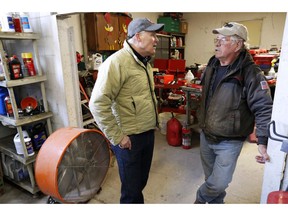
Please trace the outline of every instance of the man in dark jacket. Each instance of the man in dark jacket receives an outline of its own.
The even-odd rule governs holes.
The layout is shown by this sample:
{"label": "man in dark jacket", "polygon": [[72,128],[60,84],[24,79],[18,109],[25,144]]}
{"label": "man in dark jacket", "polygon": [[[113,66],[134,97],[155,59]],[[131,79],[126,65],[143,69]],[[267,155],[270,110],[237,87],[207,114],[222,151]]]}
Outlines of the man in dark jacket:
{"label": "man in dark jacket", "polygon": [[229,22],[221,28],[212,30],[216,37],[214,40],[215,44],[215,55],[210,59],[206,68],[201,82],[203,87],[201,103],[198,115],[199,124],[202,130],[200,136],[200,150],[203,169],[205,177],[205,181],[200,187],[197,192],[195,203],[224,203],[224,199],[226,195],[225,191],[232,179],[236,164],[244,142],[248,136],[252,133],[256,124],[256,135],[258,139],[258,150],[261,155],[256,157],[257,162],[264,163],[270,159],[267,153],[268,132],[267,125],[270,122],[273,102],[271,96],[269,87],[261,70],[254,62],[252,57],[245,46],[248,36],[247,28],[241,24],[233,22]]}

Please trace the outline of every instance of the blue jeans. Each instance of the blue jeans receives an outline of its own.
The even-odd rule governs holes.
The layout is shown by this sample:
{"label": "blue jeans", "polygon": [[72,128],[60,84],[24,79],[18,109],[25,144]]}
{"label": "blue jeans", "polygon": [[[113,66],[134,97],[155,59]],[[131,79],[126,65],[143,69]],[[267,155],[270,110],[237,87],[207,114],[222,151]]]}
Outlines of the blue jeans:
{"label": "blue jeans", "polygon": [[202,165],[204,172],[205,177],[205,181],[200,187],[197,192],[196,199],[197,200],[202,203],[224,203],[224,199],[226,195],[225,191],[229,184],[232,180],[233,173],[234,173],[237,161],[243,146],[243,141],[239,140],[225,140],[218,143],[215,143],[209,140],[207,140],[203,132],[201,132],[200,137],[200,153]]}
{"label": "blue jeans", "polygon": [[121,204],[130,203],[144,203],[144,198],[142,192],[147,183],[149,175],[153,154],[154,148],[154,129],[149,131],[135,135],[129,135],[132,145],[132,149],[122,149],[117,145],[115,146],[111,145],[112,150],[116,156],[119,172],[121,183],[121,195],[120,202]]}

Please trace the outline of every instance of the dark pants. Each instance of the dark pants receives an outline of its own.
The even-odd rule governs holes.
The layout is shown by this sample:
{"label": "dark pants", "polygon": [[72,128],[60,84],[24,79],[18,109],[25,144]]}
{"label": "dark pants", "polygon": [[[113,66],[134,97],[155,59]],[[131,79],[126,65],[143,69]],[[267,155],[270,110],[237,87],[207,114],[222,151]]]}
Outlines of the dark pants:
{"label": "dark pants", "polygon": [[142,191],[146,185],[149,175],[153,155],[154,145],[154,130],[150,130],[150,131],[135,135],[130,135],[132,146],[132,150],[126,149],[121,149],[117,144],[116,146],[110,145],[116,157],[118,165],[120,178],[122,184],[121,187],[121,195],[120,202],[121,204],[128,203],[144,203],[144,199]]}

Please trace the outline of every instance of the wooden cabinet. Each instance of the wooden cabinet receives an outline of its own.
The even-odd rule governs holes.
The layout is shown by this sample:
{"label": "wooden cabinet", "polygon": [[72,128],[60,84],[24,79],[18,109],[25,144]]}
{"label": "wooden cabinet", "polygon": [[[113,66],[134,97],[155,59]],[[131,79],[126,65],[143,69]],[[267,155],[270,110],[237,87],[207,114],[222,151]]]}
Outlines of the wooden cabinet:
{"label": "wooden cabinet", "polygon": [[109,51],[118,50],[122,48],[124,40],[126,39],[128,25],[132,19],[128,16],[116,13],[86,13],[84,17],[85,17],[85,22],[87,42],[88,51],[90,52]]}

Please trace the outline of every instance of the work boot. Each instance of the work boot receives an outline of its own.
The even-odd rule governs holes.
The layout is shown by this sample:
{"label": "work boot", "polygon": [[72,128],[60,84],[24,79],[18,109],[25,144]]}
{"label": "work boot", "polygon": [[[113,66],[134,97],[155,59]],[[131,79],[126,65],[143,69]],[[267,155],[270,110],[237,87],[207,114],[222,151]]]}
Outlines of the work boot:
{"label": "work boot", "polygon": [[194,203],[195,204],[206,204],[206,202],[202,202],[196,199]]}

